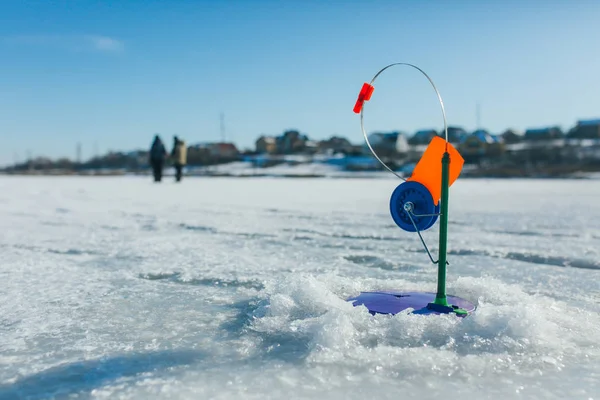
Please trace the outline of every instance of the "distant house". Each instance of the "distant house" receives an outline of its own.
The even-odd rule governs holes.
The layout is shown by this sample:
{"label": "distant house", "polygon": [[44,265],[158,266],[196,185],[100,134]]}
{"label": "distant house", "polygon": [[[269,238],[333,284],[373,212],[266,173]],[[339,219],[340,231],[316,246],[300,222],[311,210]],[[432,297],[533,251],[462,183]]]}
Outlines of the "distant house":
{"label": "distant house", "polygon": [[[460,144],[465,137],[469,135],[468,134],[466,130],[460,127],[448,127],[448,141],[452,144]],[[442,129],[439,133],[440,134],[438,135],[445,139],[445,133]]]}
{"label": "distant house", "polygon": [[215,143],[205,143],[195,144],[188,147],[188,165],[202,165],[234,160],[240,156],[239,150],[237,148],[234,143],[219,142]]}
{"label": "distant house", "polygon": [[[403,134],[399,132],[395,132],[383,133],[378,132],[368,135],[369,142],[372,148],[376,151],[378,155],[383,156],[394,156],[397,152],[397,145],[398,137]],[[368,150],[367,143],[363,146]]]}
{"label": "distant house", "polygon": [[437,132],[433,129],[427,129],[425,130],[421,130],[416,132],[413,136],[408,139],[408,143],[413,146],[418,145],[427,145],[436,135],[437,137]]}
{"label": "distant house", "polygon": [[210,155],[216,158],[234,158],[239,155],[239,151],[234,143],[219,142],[217,143],[211,143],[207,146],[209,150]]}
{"label": "distant house", "polygon": [[277,151],[277,143],[275,137],[267,136],[262,136],[255,142],[256,152],[260,154],[275,154]]}
{"label": "distant house", "polygon": [[318,142],[318,151],[322,153],[329,153],[333,154],[342,153],[347,154],[351,152],[353,147],[351,143],[346,138],[334,136],[329,139]]}
{"label": "distant house", "polygon": [[406,133],[400,132],[397,137],[396,142],[396,152],[400,154],[405,154],[409,152],[410,151],[410,147]]}
{"label": "distant house", "polygon": [[307,140],[305,143],[304,149],[304,153],[313,155],[318,153],[319,151],[319,142],[317,141],[311,140]]}
{"label": "distant house", "polygon": [[281,154],[292,154],[296,153],[301,152],[305,149],[308,139],[306,135],[302,135],[299,131],[294,130],[285,131],[283,135],[276,138],[277,148],[277,152]]}
{"label": "distant house", "polygon": [[567,136],[573,139],[600,139],[600,119],[595,119],[593,120],[582,120],[578,121],[575,127],[570,130]]}
{"label": "distant house", "polygon": [[514,144],[519,143],[523,140],[523,136],[519,134],[515,131],[510,129],[508,129],[500,135],[502,139],[505,144]]}
{"label": "distant house", "polygon": [[459,150],[466,162],[476,162],[485,157],[493,157],[502,154],[504,150],[504,146],[501,138],[491,134],[485,130],[477,130],[464,138],[462,142],[459,145]]}
{"label": "distant house", "polygon": [[524,136],[524,140],[529,141],[545,141],[562,138],[564,135],[560,127],[556,126],[551,127],[537,128],[526,129]]}

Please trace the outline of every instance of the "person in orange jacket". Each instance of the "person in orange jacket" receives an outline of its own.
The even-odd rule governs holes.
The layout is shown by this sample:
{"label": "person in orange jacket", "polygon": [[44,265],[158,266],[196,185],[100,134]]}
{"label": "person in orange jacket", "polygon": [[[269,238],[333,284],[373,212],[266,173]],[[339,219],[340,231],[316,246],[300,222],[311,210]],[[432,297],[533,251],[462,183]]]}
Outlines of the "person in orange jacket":
{"label": "person in orange jacket", "polygon": [[183,168],[186,164],[187,160],[187,149],[185,141],[181,140],[176,136],[174,136],[173,148],[171,154],[172,159],[173,157],[173,164],[175,168],[175,172],[176,181],[180,182],[182,178],[182,172]]}

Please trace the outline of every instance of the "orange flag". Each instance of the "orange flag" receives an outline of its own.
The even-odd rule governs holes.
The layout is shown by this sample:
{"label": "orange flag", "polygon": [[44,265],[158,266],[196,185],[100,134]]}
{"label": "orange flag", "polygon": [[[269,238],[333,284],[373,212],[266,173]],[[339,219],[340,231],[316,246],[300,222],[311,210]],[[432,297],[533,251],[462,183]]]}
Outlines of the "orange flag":
{"label": "orange flag", "polygon": [[436,135],[432,140],[421,158],[415,167],[411,176],[407,181],[415,181],[421,183],[429,190],[432,195],[435,205],[438,205],[441,195],[442,173],[442,158],[447,146],[450,157],[449,174],[449,186],[451,186],[460,174],[464,163],[464,160],[457,150],[449,143],[442,138]]}

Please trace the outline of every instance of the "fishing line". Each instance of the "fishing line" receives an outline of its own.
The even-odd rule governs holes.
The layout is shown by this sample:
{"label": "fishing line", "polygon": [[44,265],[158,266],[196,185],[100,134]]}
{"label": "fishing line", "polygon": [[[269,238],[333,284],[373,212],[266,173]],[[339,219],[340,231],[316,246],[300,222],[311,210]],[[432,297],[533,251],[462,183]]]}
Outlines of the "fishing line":
{"label": "fishing line", "polygon": [[[383,68],[375,74],[369,84],[372,87],[379,75],[389,68],[395,66],[409,66],[419,71],[428,79],[436,94],[441,107],[446,142],[448,142],[448,132],[447,123],[444,105],[442,98],[437,88],[431,78],[420,68],[410,63],[393,63]],[[385,168],[400,179],[406,182],[406,179],[401,176],[390,168],[387,164],[380,159],[371,145],[364,126],[364,101],[369,100],[372,89],[368,95],[368,98],[359,99],[360,105],[360,119],[361,129],[366,142],[371,152],[374,156],[381,164]]]}

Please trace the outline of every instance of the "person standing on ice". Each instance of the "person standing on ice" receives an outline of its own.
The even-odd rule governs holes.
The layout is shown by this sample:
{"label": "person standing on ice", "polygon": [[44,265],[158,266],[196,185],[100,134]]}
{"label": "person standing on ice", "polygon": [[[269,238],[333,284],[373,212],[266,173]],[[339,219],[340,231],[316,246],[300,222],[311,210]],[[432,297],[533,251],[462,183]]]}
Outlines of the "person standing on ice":
{"label": "person standing on ice", "polygon": [[187,159],[187,149],[185,141],[181,140],[176,136],[174,136],[173,147],[171,155],[172,156],[175,169],[175,176],[177,182],[181,181],[182,175],[182,168],[186,165]]}
{"label": "person standing on ice", "polygon": [[153,171],[154,182],[160,182],[162,178],[162,174],[165,161],[167,156],[167,152],[165,147],[162,141],[158,135],[155,135],[149,154],[149,162]]}

